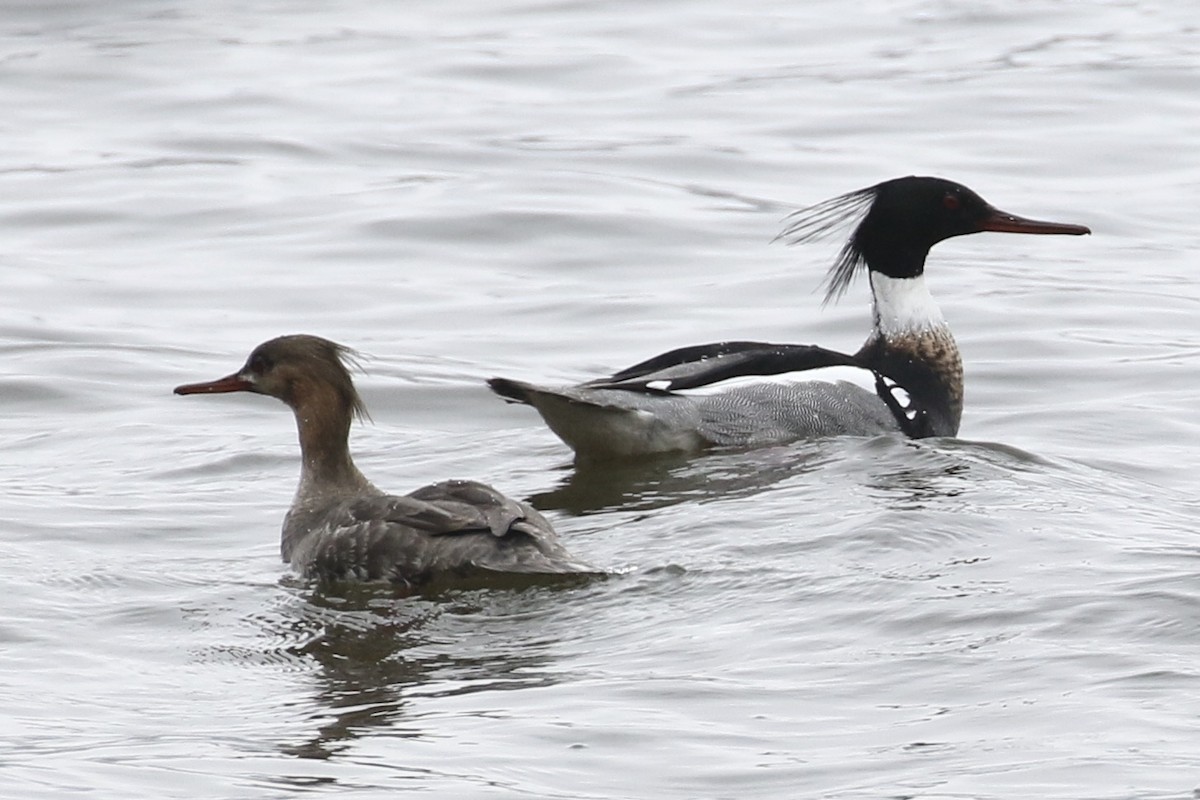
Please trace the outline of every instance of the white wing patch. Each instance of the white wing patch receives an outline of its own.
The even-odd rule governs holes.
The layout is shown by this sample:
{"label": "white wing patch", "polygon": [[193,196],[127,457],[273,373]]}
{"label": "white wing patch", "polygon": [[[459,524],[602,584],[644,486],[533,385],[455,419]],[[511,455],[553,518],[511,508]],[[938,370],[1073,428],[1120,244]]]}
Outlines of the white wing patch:
{"label": "white wing patch", "polygon": [[910,421],[915,419],[917,415],[917,410],[912,402],[911,397],[907,391],[893,380],[887,376],[883,376],[883,381],[884,387],[896,404]]}
{"label": "white wing patch", "polygon": [[[849,383],[875,394],[876,390],[876,377],[874,372],[868,369],[850,366],[834,366],[772,375],[753,375],[739,376],[698,387],[673,391],[674,394],[685,396],[709,396],[760,385],[797,385],[806,383],[821,382],[830,384]],[[670,381],[654,381],[646,385],[651,388],[661,390],[670,390]]]}

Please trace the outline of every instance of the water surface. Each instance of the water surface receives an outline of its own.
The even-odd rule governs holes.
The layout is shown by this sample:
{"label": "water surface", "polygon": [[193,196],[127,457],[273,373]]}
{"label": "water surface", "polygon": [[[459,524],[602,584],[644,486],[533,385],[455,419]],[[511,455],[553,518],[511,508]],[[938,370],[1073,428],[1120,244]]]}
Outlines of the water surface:
{"label": "water surface", "polygon": [[[1162,3],[685,3],[193,4],[128,1],[99,6],[66,2],[10,5],[0,24],[0,226],[0,471],[6,590],[0,604],[0,774],[13,797],[278,798],[311,795],[554,798],[1179,798],[1198,788],[1200,557],[1194,480],[1200,463],[1200,297],[1194,276],[1200,184],[1200,33],[1188,7]],[[679,345],[734,338],[857,347],[870,321],[864,284],[824,310],[816,289],[839,243],[791,248],[771,242],[791,209],[909,172],[957,178],[1009,212],[1091,225],[1092,238],[975,235],[938,246],[928,277],[965,354],[968,396],[960,440],[911,443],[890,438],[820,442],[582,471],[530,410],[501,404],[481,383],[492,374],[565,382],[595,376]],[[409,598],[370,588],[324,591],[289,576],[278,560],[278,529],[298,472],[293,420],[264,397],[175,398],[173,385],[229,374],[259,341],[292,331],[323,334],[367,355],[360,384],[375,421],[352,435],[361,469],[397,493],[445,477],[481,477],[547,511],[572,550],[614,573],[586,586],[453,590]]]}

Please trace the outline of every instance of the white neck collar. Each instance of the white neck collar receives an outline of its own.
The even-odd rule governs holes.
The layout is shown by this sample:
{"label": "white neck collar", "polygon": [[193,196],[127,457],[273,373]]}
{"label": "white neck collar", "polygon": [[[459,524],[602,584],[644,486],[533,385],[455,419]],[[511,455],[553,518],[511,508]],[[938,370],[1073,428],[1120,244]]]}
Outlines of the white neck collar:
{"label": "white neck collar", "polygon": [[941,312],[928,291],[923,274],[912,278],[892,278],[872,271],[869,276],[873,295],[875,324],[878,331],[885,337],[908,335],[936,330],[946,326]]}

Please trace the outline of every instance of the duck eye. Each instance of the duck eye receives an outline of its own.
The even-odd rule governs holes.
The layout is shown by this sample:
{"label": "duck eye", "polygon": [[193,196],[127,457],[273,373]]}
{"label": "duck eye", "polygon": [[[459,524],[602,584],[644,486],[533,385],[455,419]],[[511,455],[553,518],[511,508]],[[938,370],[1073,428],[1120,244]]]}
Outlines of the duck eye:
{"label": "duck eye", "polygon": [[943,198],[942,202],[945,209],[952,211],[958,210],[961,204],[958,196],[952,193],[947,193]]}
{"label": "duck eye", "polygon": [[249,364],[250,370],[257,375],[261,375],[271,368],[272,365],[269,359],[260,354],[252,356]]}

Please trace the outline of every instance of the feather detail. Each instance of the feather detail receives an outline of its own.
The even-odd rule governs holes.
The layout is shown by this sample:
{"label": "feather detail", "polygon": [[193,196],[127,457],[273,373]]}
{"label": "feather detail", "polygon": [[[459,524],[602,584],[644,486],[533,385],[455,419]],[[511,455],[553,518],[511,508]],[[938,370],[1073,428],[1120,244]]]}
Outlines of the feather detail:
{"label": "feather detail", "polygon": [[880,184],[847,193],[796,211],[786,217],[788,225],[776,238],[792,245],[820,239],[853,225],[856,229],[843,246],[830,269],[823,284],[825,290],[824,305],[834,302],[844,294],[857,274],[866,267],[865,259],[857,241],[858,226],[866,215],[877,196]]}
{"label": "feather detail", "polygon": [[[363,362],[366,357],[358,351],[345,345],[334,343],[330,343],[334,346],[336,358],[348,374],[352,372],[364,373]],[[361,422],[368,422],[372,421],[365,404],[358,392],[351,381],[351,392],[350,405],[353,416]]]}

